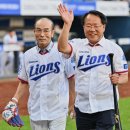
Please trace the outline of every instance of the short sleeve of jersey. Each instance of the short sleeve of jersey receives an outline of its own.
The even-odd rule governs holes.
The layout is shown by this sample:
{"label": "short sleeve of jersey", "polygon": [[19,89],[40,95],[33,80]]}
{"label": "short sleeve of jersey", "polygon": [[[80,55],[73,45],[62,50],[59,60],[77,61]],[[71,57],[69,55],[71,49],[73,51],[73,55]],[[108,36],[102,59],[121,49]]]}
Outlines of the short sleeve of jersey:
{"label": "short sleeve of jersey", "polygon": [[18,78],[24,81],[28,81],[26,70],[25,65],[25,55],[23,55],[23,56],[20,63],[18,74]]}
{"label": "short sleeve of jersey", "polygon": [[75,74],[75,63],[73,59],[73,57],[69,57],[71,58],[65,60],[65,73],[67,76],[67,78],[69,78]]}
{"label": "short sleeve of jersey", "polygon": [[82,43],[83,45],[85,41],[86,43],[86,39],[74,38],[76,39],[69,40],[69,44],[71,45],[73,50],[72,49],[72,54],[75,54],[77,50],[80,46]]}
{"label": "short sleeve of jersey", "polygon": [[113,61],[115,68],[115,72],[120,73],[127,72],[128,70],[128,65],[123,51],[120,47],[116,49],[114,49],[115,51]]}

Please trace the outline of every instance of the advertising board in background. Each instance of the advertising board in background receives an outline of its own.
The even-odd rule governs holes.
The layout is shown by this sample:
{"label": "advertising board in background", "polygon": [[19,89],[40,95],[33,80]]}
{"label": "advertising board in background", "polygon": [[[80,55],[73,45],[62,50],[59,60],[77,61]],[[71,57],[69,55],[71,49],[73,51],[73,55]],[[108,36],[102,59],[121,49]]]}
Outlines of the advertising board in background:
{"label": "advertising board in background", "polygon": [[23,16],[27,16],[25,15],[30,16],[55,16],[59,15],[58,10],[57,11],[58,4],[59,4],[63,1],[59,0],[35,0],[37,1],[33,0],[28,0],[30,1],[26,0],[21,0],[21,15]]}
{"label": "advertising board in background", "polygon": [[127,1],[106,1],[88,0],[35,0],[0,0],[0,15],[8,16],[10,15],[17,16],[59,16],[59,14],[57,8],[60,3],[64,3],[68,8],[73,10],[75,16],[80,16],[82,15],[90,10],[98,10],[102,12],[107,16],[128,16],[129,14],[129,5]]}
{"label": "advertising board in background", "polygon": [[101,11],[102,12],[107,16],[129,16],[129,5],[127,1],[98,1],[97,4],[97,10]]}
{"label": "advertising board in background", "polygon": [[0,15],[20,15],[20,8],[21,10],[20,4],[20,0],[0,0]]}
{"label": "advertising board in background", "polygon": [[77,16],[83,15],[84,14],[90,10],[95,10],[96,8],[96,0],[63,0],[63,2],[68,8],[73,10],[74,11],[74,15]]}

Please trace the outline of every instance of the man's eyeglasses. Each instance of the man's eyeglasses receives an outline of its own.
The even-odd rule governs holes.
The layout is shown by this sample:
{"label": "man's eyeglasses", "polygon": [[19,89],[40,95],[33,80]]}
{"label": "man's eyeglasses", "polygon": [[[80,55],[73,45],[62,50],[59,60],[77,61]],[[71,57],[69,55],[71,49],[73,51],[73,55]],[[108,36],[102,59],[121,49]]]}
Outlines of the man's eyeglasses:
{"label": "man's eyeglasses", "polygon": [[96,29],[100,29],[98,28],[102,26],[103,25],[86,25],[84,26],[88,29],[92,29],[92,28]]}
{"label": "man's eyeglasses", "polygon": [[51,30],[52,31],[51,29],[47,28],[42,29],[38,28],[35,28],[35,31],[37,34],[41,34],[43,32],[44,34],[48,34]]}

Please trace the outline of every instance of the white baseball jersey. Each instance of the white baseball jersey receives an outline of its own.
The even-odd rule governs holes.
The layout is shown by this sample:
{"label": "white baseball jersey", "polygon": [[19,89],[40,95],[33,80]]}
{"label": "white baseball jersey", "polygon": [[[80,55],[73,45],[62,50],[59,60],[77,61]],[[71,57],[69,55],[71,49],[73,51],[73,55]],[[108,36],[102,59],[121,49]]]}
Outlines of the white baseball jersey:
{"label": "white baseball jersey", "polygon": [[74,71],[73,66],[70,59],[66,60],[58,50],[57,48],[57,44],[55,44],[51,42],[46,50],[50,51],[44,55],[41,55],[37,46],[30,49],[24,53],[22,62],[20,66],[19,71],[18,78],[27,82],[28,82],[29,86],[29,91],[30,93],[28,103],[28,109],[30,116],[30,117],[33,121],[42,120],[52,120],[58,118],[67,114],[68,110],[68,85],[67,78],[68,78],[74,75]]}
{"label": "white baseball jersey", "polygon": [[[1,64],[0,67],[1,71],[0,75],[2,76],[7,75],[9,74],[8,70],[10,69],[13,70],[12,65],[14,61],[13,58],[14,60],[14,56],[13,52],[5,52],[3,49],[0,53],[2,55],[0,60]],[[18,36],[14,35],[12,37],[8,34],[6,34],[3,39],[3,44],[5,45],[13,43],[16,44],[17,42],[17,37]],[[9,63],[7,66],[6,63],[8,60],[9,62]]]}
{"label": "white baseball jersey", "polygon": [[76,99],[75,106],[78,107],[81,112],[88,113],[93,113],[101,111],[113,109],[114,108],[113,95],[113,89],[109,76],[110,73],[111,75],[111,70],[110,61],[108,57],[109,52],[114,54],[113,60],[115,71],[115,72],[120,73],[124,73],[128,71],[128,67],[124,54],[122,50],[117,44],[112,42],[108,40],[103,37],[99,43],[95,46],[91,47],[87,39],[74,39],[69,41],[73,49],[73,53],[75,58],[76,64],[76,76],[75,74],[76,82],[76,90],[77,94]]}
{"label": "white baseball jersey", "polygon": [[17,41],[17,37],[16,34],[11,37],[9,34],[6,34],[3,39],[3,44],[11,44],[11,43],[15,44],[19,41]]}

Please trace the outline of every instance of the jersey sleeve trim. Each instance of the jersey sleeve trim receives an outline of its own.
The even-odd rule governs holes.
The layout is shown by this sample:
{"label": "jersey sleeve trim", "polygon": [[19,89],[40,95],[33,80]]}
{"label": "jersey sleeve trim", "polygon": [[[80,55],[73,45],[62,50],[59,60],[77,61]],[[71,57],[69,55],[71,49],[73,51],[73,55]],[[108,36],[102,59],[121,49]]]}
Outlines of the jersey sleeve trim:
{"label": "jersey sleeve trim", "polygon": [[114,73],[120,74],[124,73],[128,73],[128,71],[122,71],[120,72],[116,72]]}
{"label": "jersey sleeve trim", "polygon": [[67,78],[69,79],[75,76],[73,75],[75,74],[71,75],[70,77]]}
{"label": "jersey sleeve trim", "polygon": [[21,83],[26,84],[28,84],[28,82],[18,77],[18,79],[19,79]]}

